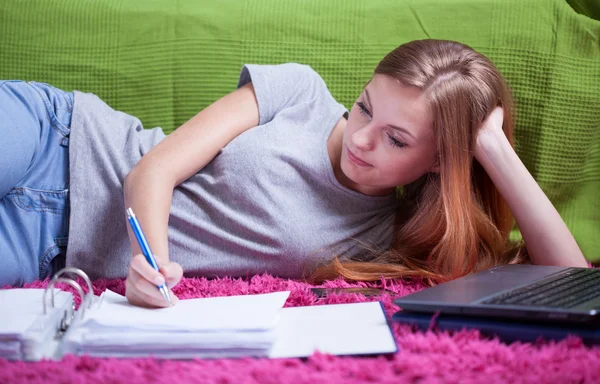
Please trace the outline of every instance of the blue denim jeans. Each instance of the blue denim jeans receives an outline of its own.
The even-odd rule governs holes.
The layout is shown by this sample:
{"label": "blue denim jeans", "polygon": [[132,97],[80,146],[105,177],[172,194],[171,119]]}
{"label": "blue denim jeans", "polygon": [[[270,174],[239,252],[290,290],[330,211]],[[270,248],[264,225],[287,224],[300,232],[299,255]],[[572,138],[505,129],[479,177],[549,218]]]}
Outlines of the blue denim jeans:
{"label": "blue denim jeans", "polygon": [[68,232],[69,188],[69,169],[68,148],[73,101],[73,94],[58,89],[44,83],[0,80],[0,287],[6,284],[18,285],[47,277],[65,256]]}

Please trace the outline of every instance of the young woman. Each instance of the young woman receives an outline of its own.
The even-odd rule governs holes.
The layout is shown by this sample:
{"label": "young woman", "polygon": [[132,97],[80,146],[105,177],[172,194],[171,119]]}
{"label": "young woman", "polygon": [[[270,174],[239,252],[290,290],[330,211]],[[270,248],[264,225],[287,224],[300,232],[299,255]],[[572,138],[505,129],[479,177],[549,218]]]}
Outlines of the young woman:
{"label": "young woman", "polygon": [[[539,264],[586,267],[586,261],[564,222],[512,149],[513,127],[510,90],[489,59],[460,43],[427,39],[403,44],[383,58],[350,112],[334,100],[322,79],[309,67],[296,64],[269,66],[246,65],[242,70],[238,89],[212,104],[166,137],[159,128],[144,130],[138,119],[114,110],[92,94],[64,92],[43,83],[0,82],[0,127],[3,138],[0,145],[0,252],[2,260],[0,283],[14,285],[46,277],[63,264],[80,267],[93,277],[127,278],[127,298],[136,305],[166,306],[155,285],[165,282],[172,288],[183,276],[245,276],[265,272],[284,277],[320,280],[340,276],[361,281],[388,277],[419,276],[439,282],[502,263],[529,261]],[[162,268],[159,274],[146,262],[126,222],[125,210],[132,207]],[[512,212],[522,232],[527,249],[510,246],[507,235],[513,223]]]}

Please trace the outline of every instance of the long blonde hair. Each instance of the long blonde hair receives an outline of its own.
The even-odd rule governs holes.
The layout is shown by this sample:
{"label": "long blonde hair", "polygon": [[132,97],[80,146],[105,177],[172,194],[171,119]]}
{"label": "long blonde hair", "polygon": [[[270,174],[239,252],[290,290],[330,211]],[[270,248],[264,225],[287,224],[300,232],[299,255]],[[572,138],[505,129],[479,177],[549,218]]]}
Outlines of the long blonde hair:
{"label": "long blonde hair", "polygon": [[416,87],[424,93],[433,119],[433,127],[438,149],[439,173],[428,173],[415,182],[402,187],[400,208],[396,214],[395,233],[389,250],[371,251],[367,261],[340,261],[337,257],[329,264],[316,269],[311,276],[311,280],[317,282],[341,276],[351,280],[368,281],[384,278],[421,277],[432,283],[441,282],[465,275],[471,272],[510,262],[523,262],[527,257],[524,248],[509,244],[508,238],[513,222],[513,217],[506,203],[483,168],[473,157],[474,141],[483,120],[497,105],[504,108],[503,130],[512,146],[514,129],[511,93],[503,77],[488,58],[466,45],[452,41],[434,40],[420,40],[403,44],[384,57],[373,72],[388,76],[407,86]]}

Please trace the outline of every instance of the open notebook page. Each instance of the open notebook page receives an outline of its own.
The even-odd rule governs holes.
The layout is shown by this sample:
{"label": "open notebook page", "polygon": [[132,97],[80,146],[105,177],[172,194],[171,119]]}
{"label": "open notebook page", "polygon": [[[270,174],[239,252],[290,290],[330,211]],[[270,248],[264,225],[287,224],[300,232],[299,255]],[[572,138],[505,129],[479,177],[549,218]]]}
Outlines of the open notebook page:
{"label": "open notebook page", "polygon": [[170,332],[168,331],[187,332],[249,331],[270,329],[274,327],[278,319],[278,315],[289,295],[289,291],[264,294],[205,298],[181,300],[175,305],[169,308],[151,309],[134,306],[128,303],[125,297],[110,291],[106,291],[100,304],[86,314],[83,324],[88,327],[106,327],[132,330]]}
{"label": "open notebook page", "polygon": [[[14,289],[4,289],[0,290],[0,301],[4,315],[0,317],[0,336],[5,337],[9,336],[14,337],[24,335],[27,330],[35,323],[43,323],[54,311],[51,306],[50,293],[47,294],[47,303],[48,315],[44,316],[43,303],[44,289],[33,289],[18,288]],[[55,308],[60,309],[64,308],[68,301],[72,300],[72,294],[62,291],[58,289],[54,289],[55,299]]]}
{"label": "open notebook page", "polygon": [[316,351],[337,355],[362,355],[388,353],[395,353],[398,349],[383,308],[379,302],[367,302],[363,303],[337,304],[284,308],[281,312],[281,317],[276,330],[275,342],[269,353],[269,357],[273,358],[296,357],[304,357],[312,355]]}

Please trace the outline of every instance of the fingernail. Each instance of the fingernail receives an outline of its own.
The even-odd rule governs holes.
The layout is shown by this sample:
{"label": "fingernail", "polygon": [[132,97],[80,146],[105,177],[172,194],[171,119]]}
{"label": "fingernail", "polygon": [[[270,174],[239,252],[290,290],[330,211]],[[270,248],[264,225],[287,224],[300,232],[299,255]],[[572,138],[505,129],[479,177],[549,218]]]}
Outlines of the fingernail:
{"label": "fingernail", "polygon": [[154,278],[154,284],[158,285],[162,285],[165,284],[165,280],[163,276],[161,275],[159,275]]}

